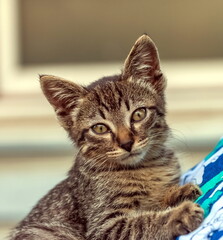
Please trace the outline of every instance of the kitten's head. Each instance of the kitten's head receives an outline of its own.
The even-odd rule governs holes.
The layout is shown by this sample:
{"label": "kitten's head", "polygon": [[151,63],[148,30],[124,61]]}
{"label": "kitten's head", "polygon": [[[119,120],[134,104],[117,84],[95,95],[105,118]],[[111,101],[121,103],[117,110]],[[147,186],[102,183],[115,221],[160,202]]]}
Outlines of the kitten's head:
{"label": "kitten's head", "polygon": [[166,84],[165,79],[160,69],[158,53],[155,45],[147,35],[143,35],[137,40],[125,61],[122,73],[118,76],[106,77],[95,82],[87,87],[83,87],[72,82],[56,77],[43,74],[40,78],[42,90],[48,100],[54,108],[61,124],[68,132],[72,140],[77,144],[84,159],[95,166],[130,165],[136,165],[155,157],[159,154],[166,139],[168,134],[168,127],[165,121],[165,105],[164,92]]}

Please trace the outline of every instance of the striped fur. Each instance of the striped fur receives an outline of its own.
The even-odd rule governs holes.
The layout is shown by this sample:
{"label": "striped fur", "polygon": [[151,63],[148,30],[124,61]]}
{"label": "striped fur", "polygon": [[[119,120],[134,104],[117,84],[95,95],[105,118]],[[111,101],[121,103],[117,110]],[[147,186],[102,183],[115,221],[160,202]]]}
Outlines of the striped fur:
{"label": "striped fur", "polygon": [[[54,108],[59,121],[68,133],[71,139],[77,146],[79,150],[74,164],[69,172],[67,179],[60,183],[45,196],[39,202],[30,213],[14,230],[11,235],[10,240],[36,240],[40,239],[71,240],[117,240],[171,240],[180,235],[190,232],[200,225],[204,213],[200,207],[192,202],[200,195],[199,189],[192,184],[179,187],[180,168],[177,159],[172,151],[165,146],[169,135],[169,128],[165,119],[166,114],[164,93],[166,82],[161,72],[157,50],[153,42],[147,35],[143,35],[136,42],[126,60],[121,75],[107,77],[99,80],[86,87],[81,86],[57,77],[46,75],[40,76],[41,87],[48,100]],[[103,125],[105,130],[103,134],[95,132],[93,126],[98,124]],[[135,121],[133,117],[134,112],[138,114]],[[140,113],[145,113],[142,118]]]}

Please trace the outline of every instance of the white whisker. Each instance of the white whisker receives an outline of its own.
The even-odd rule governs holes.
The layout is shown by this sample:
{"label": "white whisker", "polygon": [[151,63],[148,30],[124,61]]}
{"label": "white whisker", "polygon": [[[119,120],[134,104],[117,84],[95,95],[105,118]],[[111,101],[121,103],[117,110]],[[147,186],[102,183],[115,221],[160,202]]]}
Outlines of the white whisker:
{"label": "white whisker", "polygon": [[123,155],[123,151],[119,150],[117,150],[115,151],[108,152],[105,154],[109,157],[118,157],[122,155]]}
{"label": "white whisker", "polygon": [[112,157],[119,157],[123,155],[125,153],[118,153],[120,154],[116,153],[118,154],[107,154],[107,157],[111,158]]}
{"label": "white whisker", "polygon": [[[97,167],[98,169],[98,166],[97,166],[101,160],[102,160],[106,157],[104,156],[99,155],[94,157],[88,160],[90,161],[90,162],[86,164],[86,166],[84,170],[88,170],[87,169],[91,171],[93,169],[95,168],[93,167]],[[105,160],[103,162],[107,160],[105,158]]]}

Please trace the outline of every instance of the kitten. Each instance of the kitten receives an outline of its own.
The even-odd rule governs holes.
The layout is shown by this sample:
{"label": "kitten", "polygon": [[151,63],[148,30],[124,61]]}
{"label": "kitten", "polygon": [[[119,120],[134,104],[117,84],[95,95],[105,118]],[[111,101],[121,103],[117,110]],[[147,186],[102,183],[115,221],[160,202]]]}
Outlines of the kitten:
{"label": "kitten", "polygon": [[166,111],[165,106],[165,93],[166,81],[161,71],[157,49],[154,43],[147,35],[143,35],[136,42],[125,61],[122,73],[116,76],[106,77],[95,82],[87,87],[83,87],[74,83],[54,76],[44,75],[40,76],[41,87],[46,97],[55,110],[60,123],[67,131],[70,137],[79,149],[76,159],[66,179],[60,183],[38,202],[29,214],[14,230],[11,235],[11,240],[85,240],[101,240],[105,239],[116,240],[170,240],[180,235],[189,233],[199,226],[203,218],[203,210],[193,202],[201,193],[197,186],[190,184],[179,186],[180,169],[178,161],[174,154],[165,144],[169,134],[169,128],[165,120]]}

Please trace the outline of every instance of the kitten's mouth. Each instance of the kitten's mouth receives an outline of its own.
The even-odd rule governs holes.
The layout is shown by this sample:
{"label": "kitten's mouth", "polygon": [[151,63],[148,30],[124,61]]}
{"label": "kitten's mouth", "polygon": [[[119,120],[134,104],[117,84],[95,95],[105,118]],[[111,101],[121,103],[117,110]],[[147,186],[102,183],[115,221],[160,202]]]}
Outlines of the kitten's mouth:
{"label": "kitten's mouth", "polygon": [[142,153],[130,153],[122,159],[122,161],[134,156],[138,156]]}
{"label": "kitten's mouth", "polygon": [[135,164],[141,161],[142,157],[142,153],[140,152],[136,152],[138,153],[130,153],[126,156],[121,159],[121,163],[124,164],[128,164],[132,165],[130,164]]}

